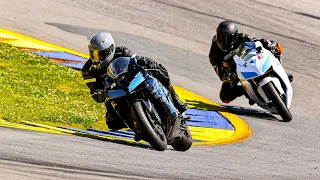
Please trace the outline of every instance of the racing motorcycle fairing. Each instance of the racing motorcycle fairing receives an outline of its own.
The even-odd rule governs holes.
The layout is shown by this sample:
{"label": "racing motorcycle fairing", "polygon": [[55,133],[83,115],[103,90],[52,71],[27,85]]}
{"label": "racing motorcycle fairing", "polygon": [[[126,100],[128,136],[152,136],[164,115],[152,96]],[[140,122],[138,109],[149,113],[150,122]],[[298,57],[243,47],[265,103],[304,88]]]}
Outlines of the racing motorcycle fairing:
{"label": "racing motorcycle fairing", "polygon": [[263,90],[262,87],[269,82],[272,81],[280,95],[285,95],[286,99],[286,107],[290,108],[292,101],[293,92],[291,84],[285,71],[278,59],[268,50],[264,48],[261,42],[257,41],[258,42],[246,42],[241,44],[236,51],[236,54],[233,58],[236,64],[237,68],[237,75],[241,83],[246,90],[249,96],[260,106],[264,106],[270,102],[270,101]]}

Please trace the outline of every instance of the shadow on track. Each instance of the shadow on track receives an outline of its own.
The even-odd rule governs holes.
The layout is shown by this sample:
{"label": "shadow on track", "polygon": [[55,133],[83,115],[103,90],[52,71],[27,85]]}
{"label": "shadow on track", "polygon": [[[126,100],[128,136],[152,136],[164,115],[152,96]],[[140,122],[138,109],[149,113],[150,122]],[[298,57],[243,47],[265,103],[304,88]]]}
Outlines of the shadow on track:
{"label": "shadow on track", "polygon": [[232,113],[238,115],[251,117],[255,117],[260,119],[272,121],[278,121],[278,119],[269,112],[265,110],[256,109],[243,107],[238,106],[222,105],[218,105],[208,104],[200,101],[192,100],[187,100],[186,103],[193,108],[197,109],[206,110],[211,110],[221,112],[227,112]]}
{"label": "shadow on track", "polygon": [[[127,140],[118,138],[116,139],[112,137],[106,138],[107,137],[101,134],[95,134],[94,131],[101,131],[103,130],[99,130],[89,129],[85,131],[91,132],[90,131],[94,133],[88,133],[83,130],[72,129],[72,131],[76,132],[74,134],[74,135],[84,137],[98,140],[103,141],[115,143],[129,146],[138,147],[146,149],[155,150],[148,144],[144,144],[136,142],[128,141]],[[59,127],[59,128],[71,130],[70,128],[63,127]]]}

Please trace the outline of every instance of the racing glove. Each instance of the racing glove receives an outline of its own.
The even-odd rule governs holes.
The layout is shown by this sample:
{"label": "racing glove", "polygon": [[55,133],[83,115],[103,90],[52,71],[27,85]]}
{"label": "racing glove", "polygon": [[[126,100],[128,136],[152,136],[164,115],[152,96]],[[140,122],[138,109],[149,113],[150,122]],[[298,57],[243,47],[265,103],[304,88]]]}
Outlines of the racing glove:
{"label": "racing glove", "polygon": [[92,98],[98,102],[99,103],[105,102],[107,95],[107,91],[99,89],[98,89],[92,94]]}
{"label": "racing glove", "polygon": [[279,44],[274,41],[271,41],[268,46],[268,49],[274,54],[280,53],[279,52],[278,45]]}
{"label": "racing glove", "polygon": [[281,54],[283,50],[283,48],[280,43],[277,43],[277,42],[273,40],[269,41],[265,39],[261,39],[263,40],[260,40],[265,48],[269,50],[274,54]]}
{"label": "racing glove", "polygon": [[274,42],[276,41],[271,41],[269,45],[268,46],[270,51],[280,62],[281,63],[282,63],[281,59],[283,48],[280,43]]}
{"label": "racing glove", "polygon": [[230,73],[222,74],[224,75],[220,78],[222,82],[227,83],[231,83],[236,81],[237,79],[237,77],[235,73],[234,73],[228,72]]}
{"label": "racing glove", "polygon": [[237,77],[233,71],[232,73],[230,69],[229,71],[226,67],[221,67],[215,66],[215,68],[214,68],[216,72],[216,73],[219,77],[221,81],[225,83],[229,83],[234,81],[238,78]]}

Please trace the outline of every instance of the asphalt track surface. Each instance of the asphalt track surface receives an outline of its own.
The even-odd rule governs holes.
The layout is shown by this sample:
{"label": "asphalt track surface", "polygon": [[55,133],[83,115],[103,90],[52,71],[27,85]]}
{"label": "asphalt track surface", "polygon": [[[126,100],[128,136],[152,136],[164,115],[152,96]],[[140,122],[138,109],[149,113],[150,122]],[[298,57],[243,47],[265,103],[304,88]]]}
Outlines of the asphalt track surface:
{"label": "asphalt track surface", "polygon": [[285,68],[294,75],[294,100],[292,106],[293,120],[289,123],[278,122],[275,118],[267,116],[256,107],[248,107],[246,98],[240,98],[228,105],[228,109],[240,115],[252,128],[253,136],[245,142],[231,145],[200,147],[193,147],[185,153],[170,150],[159,152],[139,147],[134,147],[80,137],[60,135],[4,128],[0,128],[0,178],[11,179],[156,179],[320,179],[320,123],[319,118],[320,92],[319,70],[320,42],[320,3],[316,0],[285,0],[279,1],[271,0],[267,2],[245,0],[241,1],[205,0],[192,1],[136,0],[128,1],[76,0],[0,0],[0,27],[81,52],[86,53],[89,38],[98,30],[106,30],[112,32],[118,45],[126,45],[137,53],[151,57],[163,63],[168,69],[174,83],[216,102],[220,102],[218,97],[220,83],[209,63],[207,58],[212,37],[219,22],[225,19],[231,19],[240,23],[241,30],[257,37],[264,37],[281,41],[285,49],[283,57]]}

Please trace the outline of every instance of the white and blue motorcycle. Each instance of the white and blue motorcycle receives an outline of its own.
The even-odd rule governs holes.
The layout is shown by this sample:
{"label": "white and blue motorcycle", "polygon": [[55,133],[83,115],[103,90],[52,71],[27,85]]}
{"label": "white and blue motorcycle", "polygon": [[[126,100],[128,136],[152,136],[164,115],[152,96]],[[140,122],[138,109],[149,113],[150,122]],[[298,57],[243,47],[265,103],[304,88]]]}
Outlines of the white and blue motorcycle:
{"label": "white and blue motorcycle", "polygon": [[246,91],[250,98],[262,108],[267,110],[271,112],[279,114],[284,122],[290,122],[292,119],[292,115],[289,110],[292,102],[293,94],[293,90],[291,84],[285,71],[283,67],[277,58],[268,50],[264,48],[261,42],[257,41],[258,42],[244,42],[237,48],[236,53],[233,58],[236,64],[237,68],[236,72],[240,82]]}

